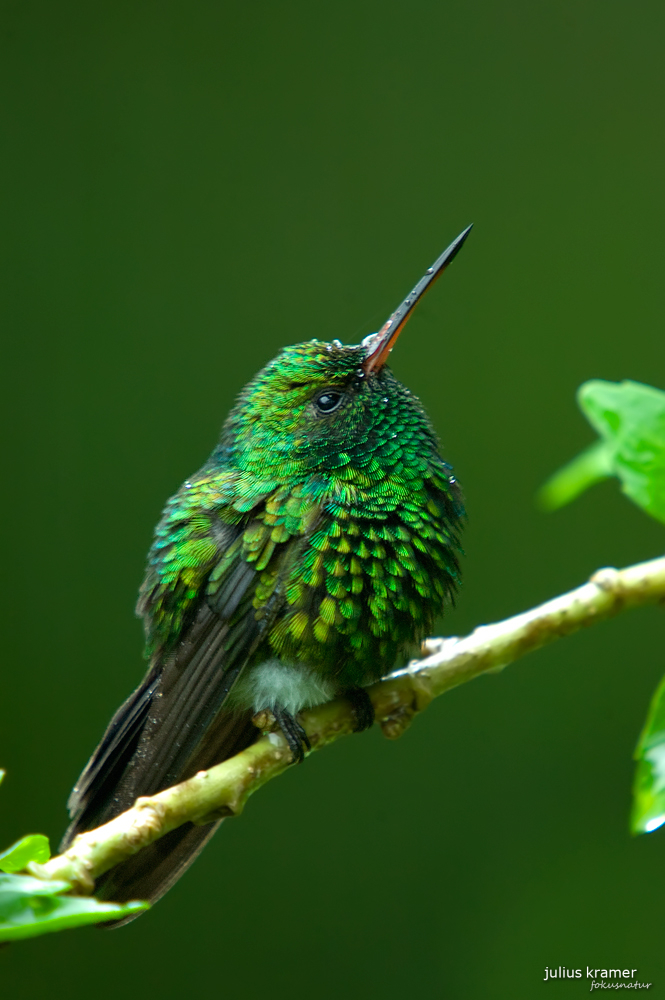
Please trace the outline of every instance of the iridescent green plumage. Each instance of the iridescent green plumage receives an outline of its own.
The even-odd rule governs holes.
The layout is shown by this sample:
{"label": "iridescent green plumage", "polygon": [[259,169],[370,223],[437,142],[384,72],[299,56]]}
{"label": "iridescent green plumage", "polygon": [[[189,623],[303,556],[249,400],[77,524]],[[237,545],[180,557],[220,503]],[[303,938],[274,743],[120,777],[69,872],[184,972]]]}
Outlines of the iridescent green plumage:
{"label": "iridescent green plumage", "polygon": [[[449,467],[439,457],[432,428],[418,400],[384,366],[377,375],[366,379],[360,365],[366,351],[314,341],[286,349],[249,384],[225,425],[221,442],[206,465],[171,500],[157,532],[139,608],[146,617],[150,654],[161,657],[180,636],[185,620],[203,592],[213,602],[241,560],[256,569],[252,606],[260,616],[272,601],[271,622],[253,662],[273,656],[314,666],[341,686],[364,685],[388,670],[398,654],[425,636],[457,581],[457,519],[462,511]],[[346,394],[339,408],[329,415],[317,414],[312,398],[331,387]],[[218,521],[240,531],[229,548],[217,541]]]}
{"label": "iridescent green plumage", "polygon": [[[429,630],[458,583],[458,528],[462,511],[459,491],[449,467],[440,457],[434,432],[420,403],[392,374],[385,360],[416,301],[460,248],[468,229],[441,257],[379,332],[353,348],[314,340],[286,348],[245,387],[223,428],[220,443],[202,469],[169,501],[157,530],[137,608],[145,623],[149,670],[141,686],[118,711],[69,799],[73,820],[63,846],[77,833],[106,821],[130,806],[138,795],[152,794],[238,752],[259,736],[251,721],[255,712],[271,708],[297,757],[304,735],[294,717],[301,708],[364,686],[389,671]],[[215,829],[186,824],[104,876],[96,891],[103,899],[158,898],[186,868]]]}

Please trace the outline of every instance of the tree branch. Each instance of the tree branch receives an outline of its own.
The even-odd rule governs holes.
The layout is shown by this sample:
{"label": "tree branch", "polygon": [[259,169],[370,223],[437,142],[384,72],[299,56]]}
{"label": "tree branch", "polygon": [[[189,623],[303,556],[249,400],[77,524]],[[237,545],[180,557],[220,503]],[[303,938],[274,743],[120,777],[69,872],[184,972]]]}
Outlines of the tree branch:
{"label": "tree branch", "polygon": [[[535,608],[501,622],[477,628],[465,638],[428,639],[423,645],[425,656],[368,688],[378,723],[388,738],[397,738],[434,697],[485,672],[500,670],[516,659],[559,638],[637,606],[665,602],[665,557],[619,570],[608,568],[599,570],[584,585]],[[200,825],[225,816],[238,815],[251,794],[290,765],[290,752],[280,733],[271,731],[237,756],[198,774],[187,781],[152,796],[137,799],[134,807],[97,829],[78,835],[68,851],[42,865],[29,864],[30,874],[45,879],[62,879],[71,883],[76,893],[93,893],[95,879],[120,862],[188,820]],[[354,731],[354,715],[351,703],[340,699],[303,712],[300,718],[311,742],[314,751]],[[264,713],[266,729],[273,721],[269,713]]]}

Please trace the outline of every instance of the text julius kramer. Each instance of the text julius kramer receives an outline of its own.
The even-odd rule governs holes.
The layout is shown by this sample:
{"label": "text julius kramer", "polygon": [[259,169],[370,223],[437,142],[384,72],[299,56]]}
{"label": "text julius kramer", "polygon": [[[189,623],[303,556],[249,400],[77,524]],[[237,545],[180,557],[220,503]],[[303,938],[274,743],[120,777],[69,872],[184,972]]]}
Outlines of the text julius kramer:
{"label": "text julius kramer", "polygon": [[[638,971],[637,969],[609,969],[591,968],[586,966],[586,978],[606,980],[609,979],[633,979]],[[548,968],[546,966],[545,970],[544,982],[550,979],[577,978],[582,978],[584,974],[581,969],[567,969],[566,967]]]}

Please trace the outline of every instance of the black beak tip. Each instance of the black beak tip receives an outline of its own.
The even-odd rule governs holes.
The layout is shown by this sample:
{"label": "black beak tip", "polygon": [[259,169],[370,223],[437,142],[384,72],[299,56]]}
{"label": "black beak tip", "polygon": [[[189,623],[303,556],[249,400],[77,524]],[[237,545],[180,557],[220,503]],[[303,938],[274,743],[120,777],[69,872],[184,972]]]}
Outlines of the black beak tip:
{"label": "black beak tip", "polygon": [[456,239],[453,244],[451,256],[449,257],[449,261],[453,259],[462,247],[472,229],[474,224],[472,222]]}

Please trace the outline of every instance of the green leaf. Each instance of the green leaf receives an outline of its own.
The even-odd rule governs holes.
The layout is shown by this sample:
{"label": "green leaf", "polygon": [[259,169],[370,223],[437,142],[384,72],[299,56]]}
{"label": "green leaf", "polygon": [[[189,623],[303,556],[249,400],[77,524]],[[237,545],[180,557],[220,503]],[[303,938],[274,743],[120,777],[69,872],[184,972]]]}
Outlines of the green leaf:
{"label": "green leaf", "polygon": [[42,880],[23,875],[3,874],[0,878],[0,941],[7,941],[30,937],[61,930],[120,918],[137,914],[150,907],[146,902],[131,902],[126,904],[102,903],[93,898],[61,895],[72,888],[67,882]]}
{"label": "green leaf", "polygon": [[646,721],[635,751],[635,757],[637,764],[633,790],[633,801],[630,824],[632,832],[636,834],[652,832],[665,823],[665,678],[662,679],[653,696]]}
{"label": "green leaf", "polygon": [[600,436],[600,440],[555,474],[540,491],[539,500],[545,508],[554,509],[565,505],[594,483],[612,474],[620,479],[623,492],[640,507],[658,520],[665,522],[665,392],[644,384],[631,381],[616,383],[594,380],[583,384],[578,391],[578,403],[589,421]]}
{"label": "green leaf", "polygon": [[30,862],[44,863],[50,858],[50,847],[48,837],[38,834],[32,834],[22,838],[9,848],[0,854],[0,871],[9,873],[23,871]]}

